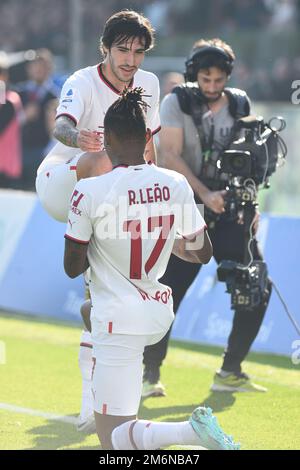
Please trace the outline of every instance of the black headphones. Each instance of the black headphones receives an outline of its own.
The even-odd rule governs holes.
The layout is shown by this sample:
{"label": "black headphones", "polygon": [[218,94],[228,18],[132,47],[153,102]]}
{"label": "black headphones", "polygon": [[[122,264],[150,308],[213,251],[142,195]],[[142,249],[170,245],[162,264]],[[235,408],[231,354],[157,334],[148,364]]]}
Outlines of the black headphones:
{"label": "black headphones", "polygon": [[213,60],[211,65],[204,64],[210,56],[211,56],[217,59],[221,59],[224,63],[224,69],[229,76],[232,72],[234,61],[225,50],[220,47],[216,46],[206,46],[204,47],[196,48],[192,53],[185,63],[186,70],[184,74],[185,80],[189,82],[193,82],[197,81],[197,74],[200,68],[205,68],[213,66]]}

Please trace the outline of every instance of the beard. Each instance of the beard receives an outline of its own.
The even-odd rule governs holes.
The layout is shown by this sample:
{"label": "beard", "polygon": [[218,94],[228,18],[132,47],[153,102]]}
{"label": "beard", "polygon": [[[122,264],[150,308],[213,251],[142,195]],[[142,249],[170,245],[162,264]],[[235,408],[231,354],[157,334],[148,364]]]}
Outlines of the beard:
{"label": "beard", "polygon": [[207,95],[203,93],[204,96],[208,103],[212,103],[217,101],[222,97],[223,89],[222,92],[220,92],[214,96],[207,96]]}
{"label": "beard", "polygon": [[112,72],[117,79],[121,82],[125,83],[129,83],[131,82],[136,71],[132,72],[129,78],[122,77],[122,70],[119,69],[115,64],[111,58],[110,59],[110,67]]}

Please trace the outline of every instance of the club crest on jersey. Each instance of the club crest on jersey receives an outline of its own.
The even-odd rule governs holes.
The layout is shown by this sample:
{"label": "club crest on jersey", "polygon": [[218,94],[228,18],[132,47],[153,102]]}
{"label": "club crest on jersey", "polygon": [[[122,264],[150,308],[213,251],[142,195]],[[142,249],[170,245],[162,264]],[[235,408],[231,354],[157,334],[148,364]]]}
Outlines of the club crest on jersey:
{"label": "club crest on jersey", "polygon": [[84,196],[85,195],[81,193],[80,194],[78,190],[74,190],[74,191],[71,198],[71,209],[74,214],[77,215],[81,216],[82,212],[82,211],[78,209],[78,206],[80,202]]}

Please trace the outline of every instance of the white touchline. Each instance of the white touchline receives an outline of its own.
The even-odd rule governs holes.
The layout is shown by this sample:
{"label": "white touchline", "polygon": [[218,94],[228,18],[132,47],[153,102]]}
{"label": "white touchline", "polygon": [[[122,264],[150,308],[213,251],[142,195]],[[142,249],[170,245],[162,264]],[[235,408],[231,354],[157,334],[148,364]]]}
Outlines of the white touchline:
{"label": "white touchline", "polygon": [[0,409],[15,413],[28,414],[28,415],[41,417],[50,420],[59,421],[70,424],[75,425],[76,425],[78,421],[76,417],[59,415],[54,414],[41,411],[28,408],[25,408],[5,403],[0,403]]}
{"label": "white touchline", "polygon": [[[41,411],[28,408],[25,408],[9,404],[4,403],[0,403],[0,409],[11,412],[16,413],[27,414],[32,416],[36,416],[44,418],[50,420],[58,421],[74,425],[77,425],[78,421],[76,417],[72,417],[48,413]],[[183,449],[190,450],[207,450],[199,446],[182,446]]]}

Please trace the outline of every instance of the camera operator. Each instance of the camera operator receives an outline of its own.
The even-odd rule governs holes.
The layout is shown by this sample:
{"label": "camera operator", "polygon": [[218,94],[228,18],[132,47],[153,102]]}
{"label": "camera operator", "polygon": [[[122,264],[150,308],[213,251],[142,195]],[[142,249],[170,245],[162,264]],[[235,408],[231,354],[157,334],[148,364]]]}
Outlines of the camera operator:
{"label": "camera operator", "polygon": [[[161,105],[161,114],[162,130],[160,134],[160,154],[162,163],[166,168],[177,171],[185,175],[194,191],[196,201],[205,205],[205,217],[214,251],[214,257],[218,264],[225,259],[240,263],[245,263],[245,239],[244,220],[237,214],[234,218],[226,203],[226,198],[229,176],[221,171],[217,162],[236,137],[236,124],[238,119],[250,115],[250,103],[247,94],[241,89],[225,88],[232,71],[235,57],[231,47],[219,39],[205,40],[201,39],[194,44],[191,55],[186,62],[186,83],[177,87],[165,97]],[[267,391],[264,387],[254,384],[242,370],[241,365],[248,353],[260,329],[268,304],[271,292],[271,282],[267,280],[260,304],[253,308],[235,308],[232,327],[223,357],[223,363],[220,370],[215,373],[211,391]],[[166,355],[168,340],[167,334],[158,344],[146,348],[144,356],[144,381],[143,396],[156,396],[165,394],[164,387],[159,381],[160,375],[159,369]],[[175,313],[186,291],[198,273],[199,268],[172,256],[166,274],[160,281],[170,286],[173,291]],[[251,215],[251,251],[254,260],[262,260],[255,236],[258,218],[258,214],[254,205]]]}

